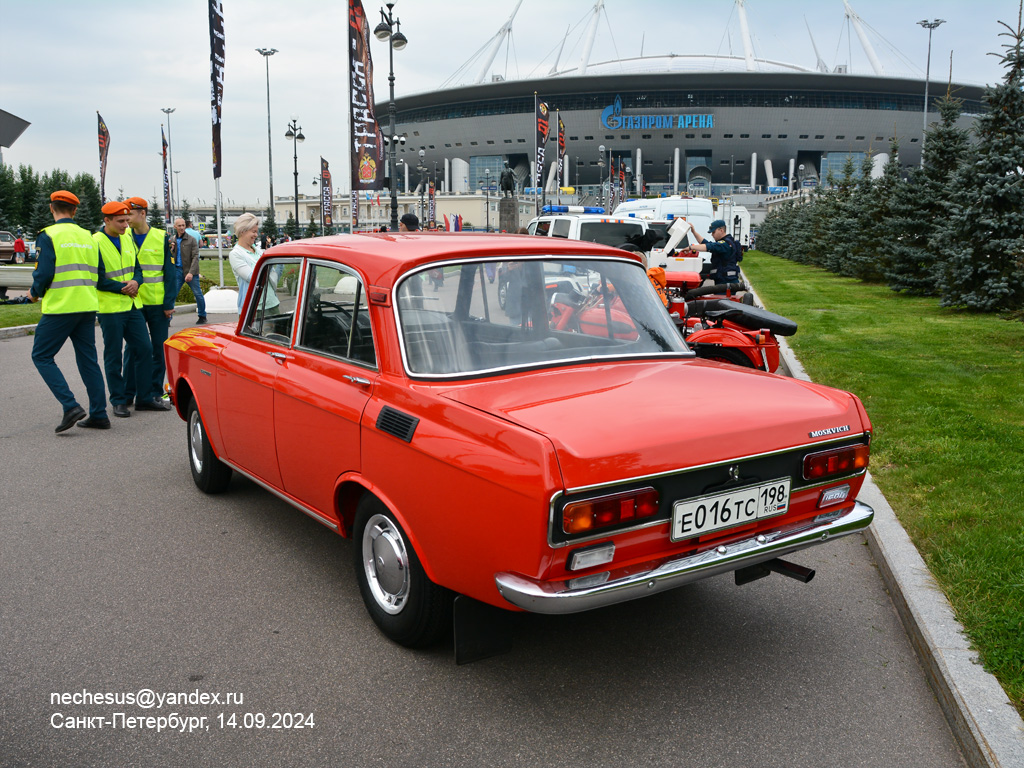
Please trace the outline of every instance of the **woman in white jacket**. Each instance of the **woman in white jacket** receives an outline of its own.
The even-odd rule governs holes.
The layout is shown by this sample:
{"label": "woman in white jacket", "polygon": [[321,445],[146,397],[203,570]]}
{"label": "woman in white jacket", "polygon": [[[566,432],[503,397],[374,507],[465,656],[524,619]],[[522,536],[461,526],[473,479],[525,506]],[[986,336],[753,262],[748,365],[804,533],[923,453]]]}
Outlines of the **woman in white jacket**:
{"label": "woman in white jacket", "polygon": [[[256,216],[251,213],[244,213],[234,222],[233,228],[238,241],[229,255],[229,262],[236,279],[238,287],[238,312],[241,314],[249,284],[252,278],[253,270],[259,257],[255,245],[260,224]],[[271,309],[278,304],[276,296],[269,296],[267,309]]]}

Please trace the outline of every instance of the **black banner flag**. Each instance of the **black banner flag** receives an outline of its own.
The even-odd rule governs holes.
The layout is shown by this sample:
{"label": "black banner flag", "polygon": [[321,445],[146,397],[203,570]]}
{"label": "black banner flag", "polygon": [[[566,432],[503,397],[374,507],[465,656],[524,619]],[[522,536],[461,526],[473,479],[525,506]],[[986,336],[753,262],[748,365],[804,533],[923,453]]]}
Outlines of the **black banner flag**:
{"label": "black banner flag", "polygon": [[373,87],[373,70],[369,43],[370,31],[361,0],[349,0],[349,30],[351,129],[352,144],[351,151],[352,190],[381,190],[384,185],[383,165],[384,161],[383,138],[375,115]]}
{"label": "black banner flag", "polygon": [[101,203],[106,203],[105,190],[105,176],[107,165],[107,159],[110,140],[110,135],[103,119],[97,110],[98,124],[98,137],[100,164],[100,185]]}
{"label": "black banner flag", "polygon": [[211,51],[211,107],[212,129],[213,179],[220,179],[222,171],[221,125],[223,96],[225,51],[224,16],[222,0],[209,0],[209,20]]}

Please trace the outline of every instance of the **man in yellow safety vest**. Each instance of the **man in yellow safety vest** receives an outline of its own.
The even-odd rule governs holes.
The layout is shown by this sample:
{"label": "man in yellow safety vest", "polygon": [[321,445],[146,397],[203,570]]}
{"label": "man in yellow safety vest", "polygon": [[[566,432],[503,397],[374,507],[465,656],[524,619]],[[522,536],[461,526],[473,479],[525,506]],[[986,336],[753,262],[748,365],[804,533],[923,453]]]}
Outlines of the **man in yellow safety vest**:
{"label": "man in yellow safety vest", "polygon": [[[50,194],[50,210],[55,222],[40,233],[36,242],[38,261],[29,295],[31,302],[42,300],[42,316],[37,326],[33,342],[32,360],[44,381],[65,410],[55,433],[65,432],[77,422],[79,426],[103,429],[111,427],[107,414],[103,378],[99,367],[95,341],[95,328],[97,309],[98,250],[91,234],[73,222],[79,203],[77,196],[65,189]],[[90,406],[88,416],[75,398],[55,360],[56,355],[68,339],[72,341],[78,369],[86,388]]]}

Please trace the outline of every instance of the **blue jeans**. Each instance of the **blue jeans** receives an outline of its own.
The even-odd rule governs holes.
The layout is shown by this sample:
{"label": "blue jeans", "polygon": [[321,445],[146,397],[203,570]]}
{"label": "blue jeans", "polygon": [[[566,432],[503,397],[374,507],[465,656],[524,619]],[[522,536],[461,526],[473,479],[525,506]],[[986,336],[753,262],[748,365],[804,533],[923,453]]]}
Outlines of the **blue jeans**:
{"label": "blue jeans", "polygon": [[[206,304],[198,274],[196,274],[188,284],[194,296],[197,307],[197,314],[200,319],[206,319]],[[178,293],[180,293],[182,287],[185,283],[183,267],[177,267],[177,285]]]}
{"label": "blue jeans", "polygon": [[70,339],[74,348],[77,365],[88,395],[90,416],[97,419],[107,419],[105,392],[102,374],[98,362],[95,339],[96,312],[83,312],[62,314],[43,314],[37,326],[33,342],[32,360],[44,381],[66,412],[79,405],[54,359],[66,341]]}
{"label": "blue jeans", "polygon": [[133,307],[130,311],[113,313],[100,313],[99,319],[104,345],[104,367],[111,405],[127,405],[123,366],[122,343],[128,346],[133,361],[138,400],[150,400],[160,396],[162,392],[152,393],[152,345],[146,323],[140,310]]}

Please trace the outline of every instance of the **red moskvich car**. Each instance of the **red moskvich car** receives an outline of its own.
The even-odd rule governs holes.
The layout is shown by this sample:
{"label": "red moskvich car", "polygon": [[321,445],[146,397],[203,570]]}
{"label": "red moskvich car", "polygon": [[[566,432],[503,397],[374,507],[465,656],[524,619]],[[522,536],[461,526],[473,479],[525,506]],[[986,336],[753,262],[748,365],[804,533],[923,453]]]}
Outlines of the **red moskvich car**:
{"label": "red moskvich car", "polygon": [[[873,510],[855,500],[867,466],[872,425],[859,399],[846,392],[695,357],[681,338],[635,255],[595,244],[548,238],[460,233],[355,235],[294,242],[270,249],[259,261],[238,326],[217,325],[188,329],[167,340],[166,354],[173,401],[188,426],[188,450],[194,481],[206,493],[224,491],[235,470],[354,542],[357,582],[372,618],[387,636],[406,646],[428,645],[449,628],[455,593],[501,608],[549,613],[582,611],[651,594],[715,574],[735,571],[738,584],[777,571],[808,579],[811,573],[778,558],[868,526]],[[599,298],[585,322],[559,328],[553,306],[560,280]],[[503,307],[487,272],[500,263],[507,277]]]}

